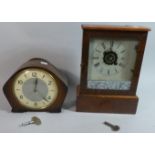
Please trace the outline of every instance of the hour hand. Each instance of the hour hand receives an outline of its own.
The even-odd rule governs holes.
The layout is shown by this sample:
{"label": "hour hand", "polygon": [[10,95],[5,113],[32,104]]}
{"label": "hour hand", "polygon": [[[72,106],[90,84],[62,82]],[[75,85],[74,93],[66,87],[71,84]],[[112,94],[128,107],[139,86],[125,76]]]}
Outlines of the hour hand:
{"label": "hour hand", "polygon": [[38,78],[37,77],[34,82],[34,92],[37,92]]}

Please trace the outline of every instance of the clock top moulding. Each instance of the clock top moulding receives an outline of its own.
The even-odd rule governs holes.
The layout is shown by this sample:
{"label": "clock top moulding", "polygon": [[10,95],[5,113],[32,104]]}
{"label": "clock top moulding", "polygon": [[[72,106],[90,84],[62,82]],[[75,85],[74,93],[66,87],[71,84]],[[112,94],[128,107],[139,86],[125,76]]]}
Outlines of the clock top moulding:
{"label": "clock top moulding", "polygon": [[82,29],[85,30],[98,30],[96,31],[103,30],[118,31],[143,31],[141,32],[147,31],[145,32],[151,31],[151,29],[143,26],[118,26],[104,25],[105,26],[101,25],[82,25]]}

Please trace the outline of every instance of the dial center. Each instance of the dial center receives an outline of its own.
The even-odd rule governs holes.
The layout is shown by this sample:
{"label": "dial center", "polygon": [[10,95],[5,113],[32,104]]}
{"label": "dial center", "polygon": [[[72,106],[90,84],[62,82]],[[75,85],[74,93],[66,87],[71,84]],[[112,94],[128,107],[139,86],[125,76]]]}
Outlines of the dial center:
{"label": "dial center", "polygon": [[116,53],[112,51],[107,51],[103,53],[103,62],[108,65],[117,65],[117,63],[118,57]]}

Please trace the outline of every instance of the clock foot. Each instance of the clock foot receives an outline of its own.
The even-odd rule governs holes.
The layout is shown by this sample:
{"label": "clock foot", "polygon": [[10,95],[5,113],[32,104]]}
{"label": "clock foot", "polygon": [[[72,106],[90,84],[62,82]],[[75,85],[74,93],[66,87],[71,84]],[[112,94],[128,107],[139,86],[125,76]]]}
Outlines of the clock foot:
{"label": "clock foot", "polygon": [[50,113],[61,113],[61,108],[57,108],[59,109],[55,109],[51,111],[48,112]]}
{"label": "clock foot", "polygon": [[16,113],[22,113],[27,112],[25,110],[13,109],[12,108],[11,112]]}

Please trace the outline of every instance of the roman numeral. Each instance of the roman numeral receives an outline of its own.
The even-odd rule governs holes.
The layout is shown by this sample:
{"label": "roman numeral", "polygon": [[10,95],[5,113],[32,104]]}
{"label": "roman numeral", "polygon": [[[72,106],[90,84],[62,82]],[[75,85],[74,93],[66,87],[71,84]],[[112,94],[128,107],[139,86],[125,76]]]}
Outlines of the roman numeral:
{"label": "roman numeral", "polygon": [[124,50],[119,53],[123,53],[127,51],[125,50]]}
{"label": "roman numeral", "polygon": [[126,58],[122,57],[121,60],[124,60]]}
{"label": "roman numeral", "polygon": [[115,72],[118,73],[118,71],[115,67]]}
{"label": "roman numeral", "polygon": [[101,51],[97,49],[96,48],[96,52],[101,53]]}
{"label": "roman numeral", "polygon": [[93,59],[99,59],[99,57],[93,57]]}
{"label": "roman numeral", "polygon": [[101,67],[99,71],[100,71],[101,74],[103,72],[103,68]]}
{"label": "roman numeral", "polygon": [[123,68],[125,68],[125,64],[119,63],[119,66]]}
{"label": "roman numeral", "polygon": [[118,49],[120,47],[121,43],[120,43],[116,49]]}
{"label": "roman numeral", "polygon": [[106,49],[106,47],[104,43],[104,42],[101,44],[104,49]]}
{"label": "roman numeral", "polygon": [[97,67],[101,64],[99,62],[93,65],[95,66],[96,67]]}

